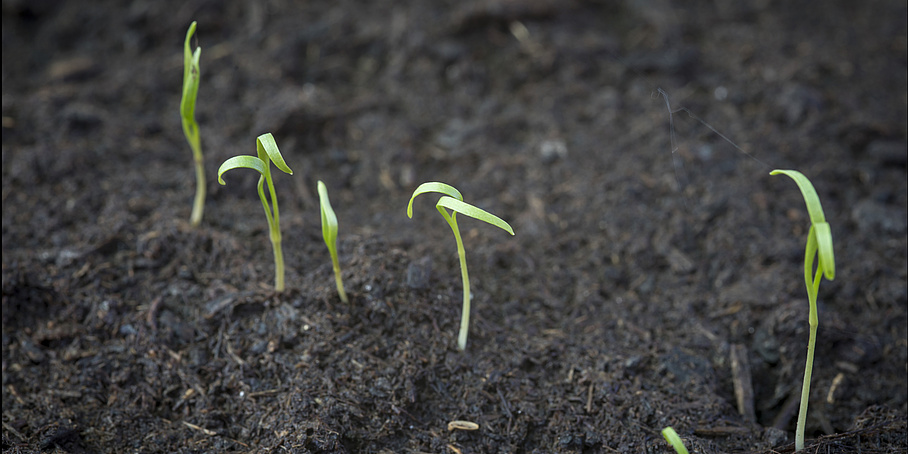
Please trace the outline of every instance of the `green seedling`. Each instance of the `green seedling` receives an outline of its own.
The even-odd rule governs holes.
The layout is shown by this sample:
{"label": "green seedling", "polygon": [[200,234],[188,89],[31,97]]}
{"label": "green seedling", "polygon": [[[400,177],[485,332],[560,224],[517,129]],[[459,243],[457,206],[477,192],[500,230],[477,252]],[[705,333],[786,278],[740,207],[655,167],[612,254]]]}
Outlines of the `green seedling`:
{"label": "green seedling", "polygon": [[184,72],[180,110],[183,132],[192,150],[195,164],[197,188],[190,220],[193,227],[198,226],[201,222],[203,214],[206,194],[206,182],[204,168],[204,161],[200,141],[199,129],[195,117],[195,107],[199,87],[200,73],[199,63],[201,48],[197,46],[194,52],[190,50],[190,40],[196,29],[197,23],[193,20],[187,32],[184,44]]}
{"label": "green seedling", "polygon": [[683,442],[673,428],[669,426],[662,430],[662,434],[664,438],[674,449],[677,454],[689,454],[687,449]]}
{"label": "green seedling", "polygon": [[[807,240],[804,263],[804,273],[809,302],[809,342],[796,431],[796,450],[802,450],[804,446],[804,435],[815,346],[818,321],[816,300],[821,279],[833,280],[835,276],[835,265],[832,236],[830,227],[825,218],[820,201],[815,189],[808,179],[800,172],[793,170],[772,170],[771,175],[784,174],[793,179],[799,187],[806,204],[811,223]],[[817,263],[816,270],[813,269],[815,258]]]}
{"label": "green seedling", "polygon": [[[279,292],[284,291],[284,270],[283,257],[281,249],[281,236],[278,203],[270,169],[270,163],[273,162],[277,168],[286,173],[292,175],[292,171],[285,162],[271,133],[266,133],[259,136],[256,140],[257,156],[241,155],[230,158],[221,165],[218,171],[218,180],[221,185],[226,184],[222,178],[223,173],[229,170],[239,168],[248,168],[258,171],[261,175],[258,182],[257,188],[269,226],[269,235],[273,247],[275,266],[275,290]],[[265,195],[264,186],[266,182],[269,190],[271,205]]]}
{"label": "green seedling", "polygon": [[349,302],[343,285],[336,244],[338,227],[336,216],[331,206],[326,187],[322,181],[317,181],[317,188],[319,199],[323,237],[329,251],[332,261],[337,290],[341,300],[345,303]]}
{"label": "green seedling", "polygon": [[[463,351],[466,345],[469,322],[471,293],[464,247],[456,219],[458,213],[480,220],[500,228],[514,236],[514,232],[509,224],[496,216],[472,205],[465,203],[460,192],[452,186],[438,182],[428,182],[420,185],[414,192],[408,204],[407,213],[408,217],[412,218],[412,212],[413,200],[419,195],[424,193],[433,192],[444,194],[435,205],[437,209],[451,227],[455,237],[462,272],[463,290],[463,302],[461,324],[458,339],[458,348]],[[451,214],[446,210],[451,209]]]}

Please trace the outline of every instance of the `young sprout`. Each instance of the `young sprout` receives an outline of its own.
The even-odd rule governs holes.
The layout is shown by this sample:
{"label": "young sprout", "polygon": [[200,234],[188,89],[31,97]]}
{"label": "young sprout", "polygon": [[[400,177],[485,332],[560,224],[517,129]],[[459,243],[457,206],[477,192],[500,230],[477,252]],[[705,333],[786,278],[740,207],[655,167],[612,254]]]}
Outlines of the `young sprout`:
{"label": "young sprout", "polygon": [[[809,339],[805,371],[800,403],[800,407],[796,431],[796,451],[802,450],[804,446],[804,436],[809,393],[818,322],[816,299],[821,279],[833,280],[835,276],[835,264],[831,231],[830,226],[826,221],[819,198],[812,184],[802,173],[794,170],[772,170],[771,175],[784,174],[793,179],[799,187],[806,204],[811,223],[807,240],[804,263],[804,273],[809,301]],[[818,257],[816,269],[814,272],[814,257]]]}
{"label": "young sprout", "polygon": [[687,449],[681,439],[672,427],[668,426],[662,430],[662,434],[664,438],[674,449],[677,454],[689,454]]}
{"label": "young sprout", "polygon": [[349,302],[343,285],[336,244],[338,227],[336,215],[332,209],[325,184],[319,180],[317,184],[319,199],[323,238],[329,250],[332,261],[337,290],[341,300],[345,303]]}
{"label": "young sprout", "polygon": [[193,20],[187,32],[184,44],[184,72],[180,112],[184,134],[192,150],[195,164],[197,185],[195,198],[191,215],[191,225],[195,227],[199,225],[203,215],[206,192],[206,186],[203,156],[200,141],[199,129],[195,119],[195,106],[199,87],[200,73],[199,63],[201,48],[197,46],[193,53],[190,49],[190,40],[196,29],[197,23]]}
{"label": "young sprout", "polygon": [[[408,204],[407,213],[408,217],[412,218],[412,212],[413,200],[419,195],[424,193],[433,192],[444,194],[435,205],[437,209],[451,227],[455,237],[462,272],[463,290],[463,303],[461,323],[458,339],[458,348],[463,351],[466,345],[470,313],[470,286],[464,247],[456,219],[458,213],[480,220],[500,228],[514,236],[514,232],[509,224],[496,216],[474,206],[463,202],[463,198],[460,192],[452,186],[438,182],[428,182],[420,185],[414,192]],[[447,213],[449,208],[452,213]]]}
{"label": "young sprout", "polygon": [[[222,178],[223,173],[229,170],[239,168],[248,168],[258,171],[261,175],[257,184],[258,193],[262,203],[269,226],[269,235],[273,247],[275,266],[275,290],[279,292],[284,291],[284,270],[283,257],[281,249],[281,236],[278,203],[270,169],[270,163],[273,162],[277,168],[286,173],[292,175],[292,171],[285,162],[271,133],[266,133],[259,136],[256,140],[257,156],[240,155],[227,159],[220,167],[218,171],[218,180],[221,185],[226,184]],[[269,204],[264,191],[265,181],[268,186],[272,208]]]}

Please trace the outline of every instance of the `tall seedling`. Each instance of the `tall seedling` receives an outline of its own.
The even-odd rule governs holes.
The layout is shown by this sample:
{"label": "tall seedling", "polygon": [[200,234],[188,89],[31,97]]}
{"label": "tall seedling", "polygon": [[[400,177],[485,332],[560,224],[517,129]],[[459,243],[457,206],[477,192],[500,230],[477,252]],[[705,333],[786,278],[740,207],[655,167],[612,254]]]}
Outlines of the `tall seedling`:
{"label": "tall seedling", "polygon": [[[809,180],[800,172],[793,170],[772,170],[771,175],[784,174],[793,179],[799,187],[806,204],[811,223],[807,240],[804,263],[804,275],[809,301],[809,342],[796,431],[796,450],[803,450],[804,444],[805,428],[809,394],[818,323],[817,306],[816,302],[820,282],[823,276],[829,280],[833,280],[835,276],[835,264],[831,231],[830,227],[826,220],[820,201],[815,189]],[[815,259],[817,264],[814,271]]]}
{"label": "tall seedling", "polygon": [[[242,155],[230,158],[221,165],[218,171],[218,180],[221,185],[226,184],[222,178],[223,173],[229,170],[239,168],[248,168],[258,171],[261,175],[258,182],[257,189],[269,226],[269,236],[273,247],[275,267],[275,289],[278,293],[284,290],[284,265],[281,247],[281,235],[278,203],[270,169],[270,163],[273,162],[277,168],[286,173],[292,175],[292,171],[285,162],[271,133],[266,133],[259,136],[256,140],[257,156]],[[267,182],[271,202],[270,206],[264,191],[264,186]]]}
{"label": "tall seedling", "polygon": [[[500,228],[514,236],[514,232],[509,224],[496,216],[472,205],[465,203],[460,192],[452,186],[438,182],[428,182],[420,185],[414,192],[409,202],[407,210],[408,217],[412,218],[412,210],[413,200],[419,195],[424,193],[433,192],[444,194],[436,204],[436,208],[450,226],[455,237],[462,272],[463,290],[463,300],[461,324],[458,339],[458,348],[463,351],[466,345],[470,314],[470,286],[464,247],[456,219],[458,213],[480,220]],[[449,208],[452,213],[447,213]]]}
{"label": "tall seedling", "polygon": [[184,72],[180,112],[184,134],[192,150],[195,164],[197,188],[190,220],[193,227],[198,226],[201,222],[203,214],[206,194],[206,182],[204,170],[204,160],[201,148],[199,129],[195,117],[195,107],[199,87],[200,73],[199,61],[201,49],[197,46],[194,52],[190,50],[190,40],[196,29],[197,23],[193,20],[187,32],[184,44]]}

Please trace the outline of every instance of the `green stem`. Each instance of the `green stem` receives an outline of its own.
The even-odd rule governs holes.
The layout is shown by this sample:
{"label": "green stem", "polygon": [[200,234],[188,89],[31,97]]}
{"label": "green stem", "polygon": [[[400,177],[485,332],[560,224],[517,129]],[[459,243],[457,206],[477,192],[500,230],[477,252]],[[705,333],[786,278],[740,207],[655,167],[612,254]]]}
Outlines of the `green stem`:
{"label": "green stem", "polygon": [[463,298],[461,324],[458,336],[458,349],[462,351],[465,350],[467,340],[471,306],[470,288],[465,251],[462,239],[456,220],[456,212],[449,215],[443,207],[437,207],[451,227],[455,237],[462,272],[463,290]]}
{"label": "green stem", "polygon": [[796,451],[801,451],[804,447],[805,429],[808,404],[812,371],[812,367],[815,349],[817,327],[817,323],[811,323],[809,331],[809,339],[804,378],[801,395],[800,407],[796,432]]}
{"label": "green stem", "polygon": [[281,293],[284,289],[284,266],[281,245],[281,238],[279,229],[276,236],[272,235],[271,240],[273,246],[275,266],[275,290]]}
{"label": "green stem", "polygon": [[200,225],[203,215],[206,193],[206,184],[204,164],[204,159],[198,144],[192,144],[196,171],[197,183],[196,193],[191,216],[191,224],[194,228]]}
{"label": "green stem", "polygon": [[331,255],[337,290],[339,295],[341,299],[344,303],[349,303],[348,298],[344,289],[338,257],[335,251],[330,251]]}

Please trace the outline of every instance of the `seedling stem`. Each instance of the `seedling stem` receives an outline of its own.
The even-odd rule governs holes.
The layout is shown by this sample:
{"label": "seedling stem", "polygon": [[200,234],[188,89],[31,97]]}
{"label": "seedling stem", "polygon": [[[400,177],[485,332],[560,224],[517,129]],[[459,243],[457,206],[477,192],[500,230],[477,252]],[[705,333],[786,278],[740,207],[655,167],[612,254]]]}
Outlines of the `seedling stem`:
{"label": "seedling stem", "polygon": [[[257,186],[257,190],[264,209],[269,228],[269,236],[273,247],[275,267],[275,289],[278,293],[284,290],[284,266],[281,245],[281,237],[278,202],[270,170],[270,163],[273,162],[277,168],[292,176],[292,171],[285,162],[271,133],[265,133],[256,138],[257,156],[240,155],[228,159],[220,167],[218,171],[218,180],[221,185],[226,184],[222,178],[223,173],[229,170],[237,168],[248,168],[258,171],[261,175]],[[264,191],[264,185],[267,182],[271,203],[270,207]]]}
{"label": "seedling stem", "polygon": [[[412,218],[412,210],[413,200],[420,194],[431,192],[436,192],[444,194],[436,204],[436,208],[450,226],[454,234],[457,245],[457,249],[461,267],[463,286],[463,299],[461,325],[458,337],[458,346],[459,350],[465,350],[469,325],[471,301],[470,285],[465,254],[465,250],[456,219],[457,212],[501,228],[514,236],[514,231],[508,223],[494,215],[467,203],[463,202],[463,197],[459,191],[453,187],[444,183],[436,182],[428,182],[420,185],[414,192],[409,202],[407,211],[408,217]],[[449,208],[452,213],[447,213]]]}
{"label": "seedling stem", "polygon": [[[817,306],[816,302],[819,286],[823,276],[828,280],[833,280],[835,276],[835,266],[833,244],[830,226],[826,221],[819,198],[815,189],[806,176],[795,170],[772,170],[771,175],[784,174],[793,179],[799,187],[806,204],[811,222],[805,251],[804,268],[804,275],[809,301],[809,342],[796,431],[795,449],[800,452],[804,447],[805,427],[818,323]],[[815,258],[817,263],[816,271],[813,270]]]}

